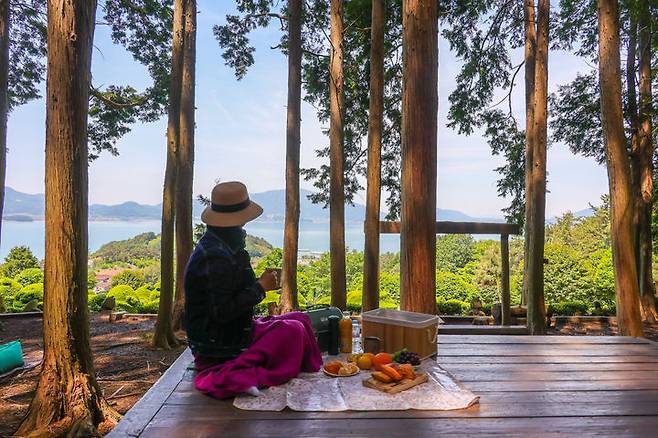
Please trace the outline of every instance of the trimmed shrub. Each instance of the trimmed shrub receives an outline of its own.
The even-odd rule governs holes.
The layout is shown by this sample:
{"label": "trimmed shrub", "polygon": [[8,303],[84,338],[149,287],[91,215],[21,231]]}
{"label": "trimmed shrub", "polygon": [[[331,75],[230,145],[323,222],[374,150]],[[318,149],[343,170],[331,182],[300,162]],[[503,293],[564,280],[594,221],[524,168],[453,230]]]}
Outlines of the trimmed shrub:
{"label": "trimmed shrub", "polygon": [[106,298],[107,294],[103,293],[96,294],[91,290],[88,295],[88,306],[91,312],[97,312],[101,310],[101,307]]}
{"label": "trimmed shrub", "polygon": [[151,314],[157,314],[159,309],[159,300],[154,300],[148,302],[144,304],[140,304],[138,307],[138,313]]}
{"label": "trimmed shrub", "polygon": [[15,295],[12,306],[14,312],[21,312],[26,311],[27,304],[33,301],[37,303],[34,305],[30,306],[30,308],[35,308],[35,310],[42,310],[43,306],[43,296],[44,292],[43,287],[43,283],[38,283],[34,284],[31,284],[24,287]]}
{"label": "trimmed shrub", "polygon": [[0,280],[0,297],[3,297],[7,306],[9,306],[15,295],[21,290],[23,286],[19,283],[13,279],[6,277],[2,277]]}
{"label": "trimmed shrub", "polygon": [[552,315],[561,316],[578,316],[587,315],[588,311],[588,305],[581,301],[563,301],[565,302],[556,303],[549,305],[549,311]]}
{"label": "trimmed shrub", "polygon": [[137,289],[145,284],[145,277],[143,272],[139,270],[125,270],[112,277],[111,284],[111,288],[122,285],[128,285],[133,289]]}
{"label": "trimmed shrub", "polygon": [[140,300],[136,297],[135,292],[131,286],[127,285],[120,285],[112,288],[107,294],[108,297],[114,297],[116,301],[116,309],[121,310],[132,313],[137,313],[137,307],[141,304]]}
{"label": "trimmed shrub", "polygon": [[437,310],[438,314],[449,315],[461,315],[467,313],[471,306],[467,303],[459,300],[454,299],[444,300],[439,299],[437,302]]}
{"label": "trimmed shrub", "polygon": [[44,279],[44,275],[40,268],[28,268],[21,271],[14,279],[23,286],[39,283],[43,283]]}
{"label": "trimmed shrub", "polygon": [[449,300],[470,301],[472,297],[478,295],[476,287],[462,278],[460,275],[449,272],[442,272],[440,271],[436,273],[436,290],[437,297]]}

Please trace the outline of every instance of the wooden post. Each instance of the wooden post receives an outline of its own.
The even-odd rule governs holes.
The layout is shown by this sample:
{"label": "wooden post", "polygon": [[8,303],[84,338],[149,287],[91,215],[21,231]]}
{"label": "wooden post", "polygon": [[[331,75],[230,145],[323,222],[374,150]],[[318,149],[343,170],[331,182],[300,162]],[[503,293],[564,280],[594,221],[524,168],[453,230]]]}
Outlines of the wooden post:
{"label": "wooden post", "polygon": [[510,285],[509,280],[510,276],[509,267],[509,239],[507,234],[501,234],[500,243],[501,241],[501,321],[504,326],[510,325]]}
{"label": "wooden post", "polygon": [[402,147],[401,216],[401,309],[432,314],[436,313],[435,285],[436,249],[436,183],[437,161],[437,118],[438,100],[437,89],[438,73],[437,2],[433,0],[403,0],[403,48]]}

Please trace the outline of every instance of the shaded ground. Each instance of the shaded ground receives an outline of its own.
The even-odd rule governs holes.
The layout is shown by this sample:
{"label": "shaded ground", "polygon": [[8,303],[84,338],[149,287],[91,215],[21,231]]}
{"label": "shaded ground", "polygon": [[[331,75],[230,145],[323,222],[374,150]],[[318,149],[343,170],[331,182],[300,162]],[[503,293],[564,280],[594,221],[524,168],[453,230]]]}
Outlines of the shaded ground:
{"label": "shaded ground", "polygon": [[[578,324],[567,324],[559,329],[552,327],[548,329],[548,335],[580,336],[584,335],[591,336],[615,336],[619,333],[616,324],[608,325],[604,325],[593,323],[589,324],[583,323]],[[658,342],[658,324],[652,324],[644,323],[643,326],[645,335],[647,339]]]}
{"label": "shaded ground", "polygon": [[[106,316],[92,314],[90,324],[95,368],[98,380],[107,399],[117,411],[123,414],[139,399],[173,362],[184,348],[184,345],[173,351],[152,350],[149,343],[155,320],[151,318],[133,317],[109,323]],[[0,320],[0,345],[19,338],[22,342],[26,364],[40,364],[31,369],[0,379],[0,437],[10,436],[18,426],[21,420],[26,413],[36,385],[42,356],[42,317],[5,319]]]}

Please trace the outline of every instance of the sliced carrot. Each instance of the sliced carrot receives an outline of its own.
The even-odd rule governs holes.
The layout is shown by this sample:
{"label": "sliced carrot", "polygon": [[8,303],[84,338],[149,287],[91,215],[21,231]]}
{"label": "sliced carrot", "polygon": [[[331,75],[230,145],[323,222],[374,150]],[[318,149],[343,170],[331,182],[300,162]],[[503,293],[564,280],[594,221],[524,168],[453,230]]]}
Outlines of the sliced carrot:
{"label": "sliced carrot", "polygon": [[375,379],[384,383],[390,383],[393,379],[388,375],[380,371],[377,371],[372,373],[372,377]]}
{"label": "sliced carrot", "polygon": [[389,376],[392,380],[397,381],[403,380],[402,379],[402,377],[399,372],[395,370],[395,369],[388,365],[382,365],[379,370]]}

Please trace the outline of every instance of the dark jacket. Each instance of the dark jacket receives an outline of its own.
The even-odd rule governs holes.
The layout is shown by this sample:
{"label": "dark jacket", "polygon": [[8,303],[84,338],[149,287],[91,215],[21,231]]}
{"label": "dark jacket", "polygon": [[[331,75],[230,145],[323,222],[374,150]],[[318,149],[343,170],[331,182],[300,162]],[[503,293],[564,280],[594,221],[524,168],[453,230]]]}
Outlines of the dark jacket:
{"label": "dark jacket", "polygon": [[231,358],[236,356],[250,344],[254,306],[261,302],[265,296],[264,290],[256,280],[248,254],[244,249],[235,252],[214,233],[210,229],[202,237],[191,256],[186,268],[185,277],[185,321],[189,344],[193,352],[201,355],[222,358]]}

